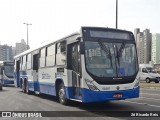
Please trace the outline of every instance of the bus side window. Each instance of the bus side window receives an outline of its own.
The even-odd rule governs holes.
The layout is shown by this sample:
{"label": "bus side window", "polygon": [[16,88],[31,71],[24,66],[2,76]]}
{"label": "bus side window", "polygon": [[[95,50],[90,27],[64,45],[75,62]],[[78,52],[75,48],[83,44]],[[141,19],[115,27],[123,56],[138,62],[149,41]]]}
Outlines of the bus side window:
{"label": "bus side window", "polygon": [[62,41],[62,42],[56,44],[56,64],[59,65],[65,65],[66,63],[66,41]]}
{"label": "bus side window", "polygon": [[31,60],[32,62],[31,54],[28,54],[26,60],[27,60],[26,65],[27,69],[31,69]]}
{"label": "bus side window", "polygon": [[46,48],[42,48],[40,51],[40,67],[45,67],[46,62],[45,64],[46,51]]}
{"label": "bus side window", "polygon": [[47,50],[46,62],[46,66],[54,66],[55,64],[55,45],[54,44],[49,46],[48,45]]}
{"label": "bus side window", "polygon": [[26,55],[25,55],[21,58],[23,58],[22,61],[22,70],[25,70],[26,68]]}

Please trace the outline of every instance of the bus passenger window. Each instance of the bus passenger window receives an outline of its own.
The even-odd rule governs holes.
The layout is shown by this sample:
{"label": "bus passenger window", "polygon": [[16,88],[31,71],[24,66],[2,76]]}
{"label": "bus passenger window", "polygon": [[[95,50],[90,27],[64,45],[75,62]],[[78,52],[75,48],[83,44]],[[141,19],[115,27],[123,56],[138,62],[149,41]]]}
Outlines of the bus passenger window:
{"label": "bus passenger window", "polygon": [[55,45],[50,45],[52,46],[47,47],[47,51],[46,62],[46,66],[51,66],[55,65]]}
{"label": "bus passenger window", "polygon": [[46,49],[44,47],[42,50],[41,48],[40,55],[40,67],[45,67],[45,61],[46,53]]}
{"label": "bus passenger window", "polygon": [[63,42],[57,43],[56,47],[57,51],[56,56],[56,64],[59,65],[65,65],[66,63],[66,41],[61,41]]}

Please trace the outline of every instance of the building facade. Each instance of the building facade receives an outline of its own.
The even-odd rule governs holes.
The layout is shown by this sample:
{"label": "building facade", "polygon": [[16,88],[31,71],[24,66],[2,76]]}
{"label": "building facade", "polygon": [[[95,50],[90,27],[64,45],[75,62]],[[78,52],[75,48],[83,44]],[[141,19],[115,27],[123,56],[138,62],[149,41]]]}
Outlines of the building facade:
{"label": "building facade", "polygon": [[155,33],[157,34],[153,34],[152,37],[152,42],[151,55],[151,60],[152,60],[154,64],[160,64],[160,33]]}
{"label": "building facade", "polygon": [[15,54],[16,55],[17,55],[25,51],[29,48],[29,45],[28,47],[26,43],[23,38],[20,43],[16,43]]}
{"label": "building facade", "polygon": [[12,46],[4,45],[0,45],[0,61],[12,61],[13,59],[12,50]]}
{"label": "building facade", "polygon": [[137,51],[139,64],[144,63],[146,64],[150,62],[151,60],[151,46],[152,34],[151,34],[149,29],[146,29],[142,32],[141,33],[139,28],[136,28],[134,31],[135,38],[137,47]]}

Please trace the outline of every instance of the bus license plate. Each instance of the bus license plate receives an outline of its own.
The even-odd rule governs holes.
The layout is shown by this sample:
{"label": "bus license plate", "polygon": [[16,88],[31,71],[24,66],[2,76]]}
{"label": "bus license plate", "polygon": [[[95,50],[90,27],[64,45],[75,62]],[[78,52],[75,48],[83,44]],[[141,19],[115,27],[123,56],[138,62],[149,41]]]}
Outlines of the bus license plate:
{"label": "bus license plate", "polygon": [[122,94],[121,93],[117,93],[113,95],[113,98],[122,98]]}

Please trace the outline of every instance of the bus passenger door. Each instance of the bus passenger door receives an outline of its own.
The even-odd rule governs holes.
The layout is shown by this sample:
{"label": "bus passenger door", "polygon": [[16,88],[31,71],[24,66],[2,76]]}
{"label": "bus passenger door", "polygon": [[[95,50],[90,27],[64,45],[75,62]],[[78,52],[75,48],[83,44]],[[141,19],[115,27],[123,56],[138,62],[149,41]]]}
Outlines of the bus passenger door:
{"label": "bus passenger door", "polygon": [[37,86],[39,86],[38,81],[38,76],[39,62],[39,54],[35,54],[34,56],[33,54],[33,74],[34,88],[33,87],[34,91],[39,91],[39,87]]}
{"label": "bus passenger door", "polygon": [[15,62],[16,66],[14,67],[16,68],[15,75],[15,81],[14,82],[16,83],[14,83],[16,87],[21,87],[20,84],[21,86],[20,81],[20,60],[16,61]]}
{"label": "bus passenger door", "polygon": [[1,87],[2,89],[3,79],[3,66],[0,65],[0,90],[2,90]]}
{"label": "bus passenger door", "polygon": [[80,88],[81,88],[80,73],[80,69],[81,71],[80,66],[80,48],[79,43],[76,43],[72,45],[71,50],[72,51],[71,54],[71,61],[72,75],[72,85],[74,89],[74,96],[76,97],[80,97],[81,95]]}

